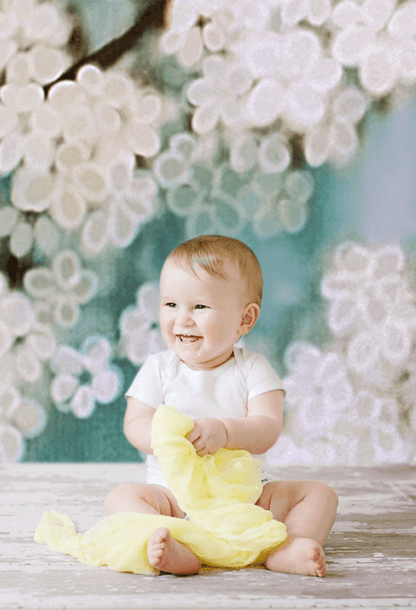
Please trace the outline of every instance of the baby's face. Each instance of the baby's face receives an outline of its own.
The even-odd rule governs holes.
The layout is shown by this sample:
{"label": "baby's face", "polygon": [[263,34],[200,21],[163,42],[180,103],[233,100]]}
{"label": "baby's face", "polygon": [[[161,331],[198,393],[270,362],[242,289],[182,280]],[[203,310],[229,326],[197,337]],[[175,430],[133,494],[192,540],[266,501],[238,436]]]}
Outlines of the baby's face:
{"label": "baby's face", "polygon": [[176,264],[171,260],[167,260],[162,270],[160,284],[161,299],[160,316],[161,331],[166,344],[177,353],[180,359],[191,368],[197,370],[208,370],[221,365],[231,357],[235,343],[242,334],[241,327],[245,306],[248,302],[244,283],[240,278],[238,270],[229,262],[225,260],[224,271],[229,279],[225,280],[210,275],[202,268],[197,268],[198,277]]}

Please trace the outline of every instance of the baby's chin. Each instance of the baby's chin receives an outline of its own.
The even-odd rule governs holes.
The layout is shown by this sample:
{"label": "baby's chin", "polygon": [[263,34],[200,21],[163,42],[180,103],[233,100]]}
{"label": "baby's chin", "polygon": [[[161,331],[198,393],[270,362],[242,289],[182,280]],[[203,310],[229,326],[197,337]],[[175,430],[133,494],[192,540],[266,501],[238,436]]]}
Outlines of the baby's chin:
{"label": "baby's chin", "polygon": [[211,370],[216,368],[224,364],[230,360],[234,355],[234,351],[230,354],[220,355],[212,357],[205,357],[201,355],[193,357],[192,358],[192,354],[186,354],[186,349],[184,350],[178,349],[180,350],[175,350],[180,360],[190,368],[194,370]]}

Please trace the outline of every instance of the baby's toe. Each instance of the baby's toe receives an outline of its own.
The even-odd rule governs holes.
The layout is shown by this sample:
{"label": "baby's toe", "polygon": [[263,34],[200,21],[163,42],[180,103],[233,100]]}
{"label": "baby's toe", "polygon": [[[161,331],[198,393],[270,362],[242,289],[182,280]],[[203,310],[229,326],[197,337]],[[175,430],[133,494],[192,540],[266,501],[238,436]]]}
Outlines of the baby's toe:
{"label": "baby's toe", "polygon": [[316,567],[316,575],[320,577],[324,577],[326,573],[326,562],[324,552],[318,549],[317,554],[317,555],[315,559]]}

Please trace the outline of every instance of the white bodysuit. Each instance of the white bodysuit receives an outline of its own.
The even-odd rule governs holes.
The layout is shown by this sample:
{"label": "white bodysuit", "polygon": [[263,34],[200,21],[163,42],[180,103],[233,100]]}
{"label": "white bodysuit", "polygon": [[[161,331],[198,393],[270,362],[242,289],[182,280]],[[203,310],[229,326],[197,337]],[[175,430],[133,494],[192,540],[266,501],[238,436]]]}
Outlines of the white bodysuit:
{"label": "white bodysuit", "polygon": [[[190,368],[180,360],[176,353],[170,349],[148,357],[134,379],[126,394],[156,409],[162,404],[174,405],[180,413],[184,413],[193,419],[201,417],[226,418],[244,418],[247,414],[247,404],[250,399],[263,393],[278,389],[284,390],[281,379],[264,356],[241,348],[234,348],[235,356],[219,367],[206,371],[197,371]],[[168,487],[156,456],[148,455],[146,460],[147,468],[147,483],[161,485]],[[270,475],[267,475],[267,458],[263,455],[254,456],[262,461],[262,483],[270,481]]]}

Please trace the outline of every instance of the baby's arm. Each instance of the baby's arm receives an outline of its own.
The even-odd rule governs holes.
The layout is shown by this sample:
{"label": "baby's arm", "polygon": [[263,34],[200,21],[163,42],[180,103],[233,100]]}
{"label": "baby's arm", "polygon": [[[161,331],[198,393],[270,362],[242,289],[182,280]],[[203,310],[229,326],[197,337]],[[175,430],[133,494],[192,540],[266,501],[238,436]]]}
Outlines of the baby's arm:
{"label": "baby's arm", "polygon": [[235,449],[244,449],[253,454],[263,454],[274,445],[282,431],[283,411],[283,403],[284,395],[282,390],[273,390],[259,395],[249,400],[247,407],[247,416],[242,419],[220,418],[199,418],[195,420],[195,428],[186,436],[193,444],[199,455],[213,454],[219,449],[223,447]]}
{"label": "baby's arm", "polygon": [[148,405],[132,397],[128,397],[127,402],[127,408],[124,420],[124,433],[129,442],[135,447],[146,454],[153,454],[151,447],[151,423],[156,410]]}
{"label": "baby's arm", "polygon": [[283,406],[284,394],[282,390],[273,390],[259,395],[249,400],[247,406],[247,417],[240,419],[225,418],[221,419],[225,426],[227,434],[227,440],[226,447],[236,449],[244,449],[253,454],[262,454],[268,451],[275,443],[279,437],[282,431],[283,419]]}

